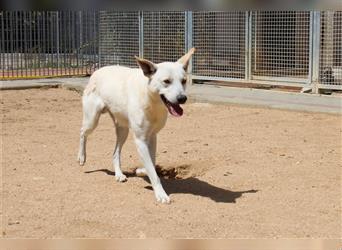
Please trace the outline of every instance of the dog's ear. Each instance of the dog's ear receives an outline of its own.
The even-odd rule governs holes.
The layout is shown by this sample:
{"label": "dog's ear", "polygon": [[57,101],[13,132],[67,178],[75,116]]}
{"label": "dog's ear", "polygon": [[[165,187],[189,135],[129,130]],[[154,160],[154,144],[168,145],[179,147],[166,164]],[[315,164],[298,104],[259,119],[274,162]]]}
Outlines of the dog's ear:
{"label": "dog's ear", "polygon": [[187,70],[191,56],[193,55],[196,50],[195,48],[191,48],[190,50],[177,61],[178,62],[182,64],[185,71],[187,71]]}
{"label": "dog's ear", "polygon": [[135,58],[139,66],[142,70],[145,76],[149,78],[155,73],[157,69],[155,64],[150,61],[146,60],[147,59],[140,58],[136,56],[135,57]]}

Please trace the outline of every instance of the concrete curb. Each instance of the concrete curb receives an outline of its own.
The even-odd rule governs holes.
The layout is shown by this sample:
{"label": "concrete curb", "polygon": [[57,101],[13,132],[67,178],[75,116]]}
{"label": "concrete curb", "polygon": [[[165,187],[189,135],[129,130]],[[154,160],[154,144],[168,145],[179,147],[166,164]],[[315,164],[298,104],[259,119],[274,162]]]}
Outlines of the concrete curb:
{"label": "concrete curb", "polygon": [[[212,85],[196,85],[198,84],[189,86],[187,91],[189,96],[193,101],[202,102],[224,103],[253,106],[258,106],[288,110],[293,110],[311,112],[318,112],[336,114],[342,114],[342,97],[300,93],[286,92],[245,88],[228,87]],[[84,88],[88,81],[88,77],[82,78],[57,78],[45,79],[23,80],[0,81],[0,90],[36,88],[49,87],[63,87],[81,92]]]}

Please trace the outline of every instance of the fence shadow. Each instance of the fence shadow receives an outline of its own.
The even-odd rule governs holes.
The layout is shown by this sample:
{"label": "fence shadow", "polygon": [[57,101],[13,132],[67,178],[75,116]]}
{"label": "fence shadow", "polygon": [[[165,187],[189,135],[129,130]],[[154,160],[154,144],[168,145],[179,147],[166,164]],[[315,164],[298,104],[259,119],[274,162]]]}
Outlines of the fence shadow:
{"label": "fence shadow", "polygon": [[[178,179],[172,178],[166,179],[161,176],[161,181],[165,190],[169,194],[173,194],[177,193],[182,194],[191,194],[196,196],[200,196],[209,198],[214,201],[220,203],[235,203],[236,199],[240,198],[243,194],[250,193],[255,193],[259,191],[253,189],[242,191],[233,191],[226,189],[220,188],[206,182],[195,177],[191,177],[182,179]],[[116,172],[106,169],[97,169],[99,170],[86,171],[85,173],[103,172],[109,175],[114,176]],[[137,177],[134,172],[123,172],[128,177],[143,178],[146,182],[150,182],[147,177]],[[150,185],[145,187],[147,189],[152,190],[152,188]]]}

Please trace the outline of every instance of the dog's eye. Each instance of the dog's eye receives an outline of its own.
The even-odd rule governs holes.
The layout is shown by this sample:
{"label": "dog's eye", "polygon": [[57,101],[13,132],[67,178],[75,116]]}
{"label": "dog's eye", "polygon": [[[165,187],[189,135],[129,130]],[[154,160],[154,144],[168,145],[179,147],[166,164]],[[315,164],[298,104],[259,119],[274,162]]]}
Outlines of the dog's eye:
{"label": "dog's eye", "polygon": [[164,82],[166,84],[170,84],[172,82],[168,79],[165,79]]}
{"label": "dog's eye", "polygon": [[181,83],[184,85],[185,83],[186,85],[187,80],[186,79],[182,79]]}

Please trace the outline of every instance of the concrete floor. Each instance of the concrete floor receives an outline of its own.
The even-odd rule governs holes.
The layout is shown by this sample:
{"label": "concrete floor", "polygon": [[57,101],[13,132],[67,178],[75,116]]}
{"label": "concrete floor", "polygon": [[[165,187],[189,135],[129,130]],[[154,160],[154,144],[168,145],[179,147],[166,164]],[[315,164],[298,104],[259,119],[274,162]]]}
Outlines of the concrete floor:
{"label": "concrete floor", "polygon": [[[247,88],[242,88],[218,86],[212,85],[197,84],[195,85],[190,85],[187,91],[191,99],[200,102],[228,103],[235,104],[240,104],[254,106],[262,106],[272,108],[313,112],[318,112],[338,114],[342,114],[342,96],[332,96],[312,94],[298,93],[278,91]],[[54,87],[61,86],[78,90],[82,90],[87,83],[89,78],[85,77],[83,78],[54,78],[44,79],[24,80],[0,81],[0,89],[16,89],[40,87]]]}

